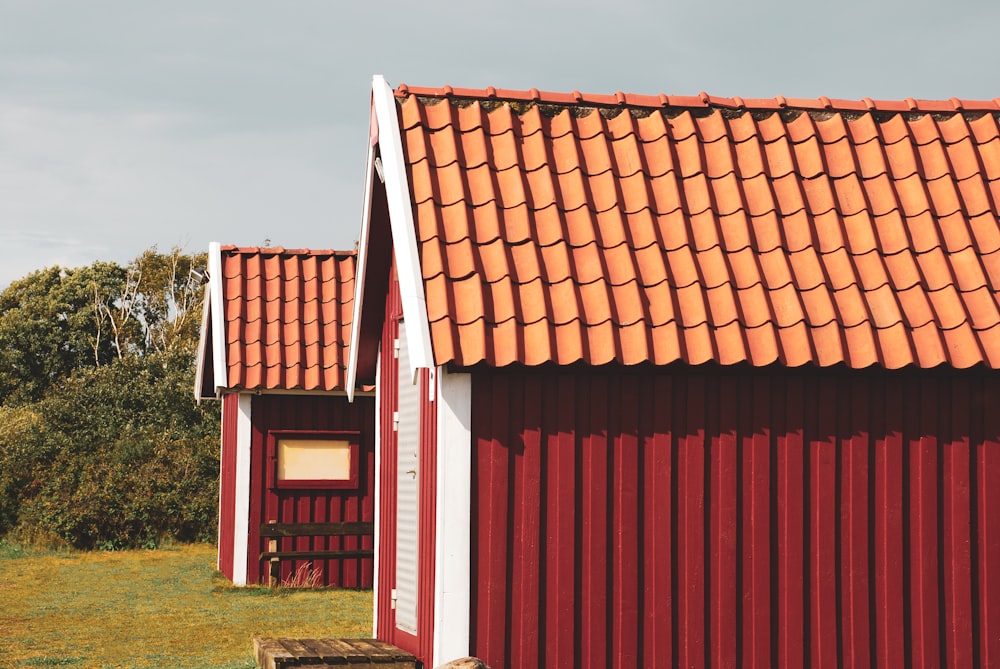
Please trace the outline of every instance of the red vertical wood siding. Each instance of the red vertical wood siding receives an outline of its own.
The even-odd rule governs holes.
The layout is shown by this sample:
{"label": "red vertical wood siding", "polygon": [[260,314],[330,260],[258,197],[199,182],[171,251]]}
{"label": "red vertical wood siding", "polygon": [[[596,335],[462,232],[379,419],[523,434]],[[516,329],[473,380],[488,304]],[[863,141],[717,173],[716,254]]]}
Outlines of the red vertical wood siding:
{"label": "red vertical wood siding", "polygon": [[427,666],[431,666],[433,649],[435,543],[436,539],[436,470],[437,440],[436,395],[431,399],[429,388],[431,383],[430,370],[420,370],[418,382],[420,386],[419,507],[418,524],[417,635],[411,635],[396,628],[391,593],[395,587],[396,553],[395,529],[397,504],[396,489],[397,458],[393,414],[398,408],[398,360],[393,353],[395,341],[399,334],[399,322],[404,315],[394,268],[390,278],[380,350],[380,370],[378,382],[380,397],[380,457],[381,461],[379,506],[380,510],[380,531],[378,599],[375,603],[377,614],[376,637],[412,652]]}
{"label": "red vertical wood siding", "polygon": [[473,495],[472,652],[492,666],[529,667],[991,666],[1000,658],[1000,377],[984,372],[676,368],[669,370],[481,370],[473,372]]}
{"label": "red vertical wood siding", "polygon": [[231,582],[234,577],[234,544],[235,522],[237,429],[239,395],[230,393],[222,396],[222,437],[220,455],[220,494],[218,540],[218,568]]}
{"label": "red vertical wood siding", "polygon": [[394,413],[397,409],[398,386],[397,363],[393,353],[395,340],[398,335],[398,321],[401,305],[397,285],[393,279],[386,301],[384,320],[379,353],[380,366],[377,381],[377,391],[380,397],[380,413],[376,418],[379,422],[380,443],[378,444],[380,459],[379,484],[379,509],[378,596],[375,603],[376,615],[376,638],[393,643],[395,627],[395,611],[392,604],[392,591],[395,587],[396,554],[395,539],[397,496],[397,465],[396,442],[394,431]]}
{"label": "red vertical wood siding", "polygon": [[[303,395],[260,395],[253,397],[251,411],[251,491],[248,564],[248,582],[266,582],[268,566],[259,560],[259,553],[266,548],[259,534],[259,525],[272,520],[280,522],[305,522],[374,521],[374,397],[356,397],[352,404],[343,396]],[[268,431],[311,430],[356,431],[360,433],[359,489],[355,490],[275,489],[267,487],[267,468],[272,466],[267,441]],[[292,578],[299,569],[313,569],[323,585],[363,588],[372,588],[373,565],[372,559],[353,559],[314,561],[282,561],[281,576],[283,580]],[[373,547],[373,537],[298,537],[279,539],[279,550],[330,550]]]}
{"label": "red vertical wood siding", "polygon": [[1000,576],[997,565],[1000,560],[1000,491],[1000,443],[995,435],[1000,434],[1000,411],[994,409],[1000,405],[1000,389],[991,384],[985,388],[983,404],[987,410],[977,416],[981,421],[973,424],[982,430],[974,433],[971,441],[973,448],[971,486],[976,510],[971,543],[976,587],[972,591],[974,610],[979,613],[979,625],[973,625],[973,650],[979,650],[979,660],[982,666],[1000,666]]}

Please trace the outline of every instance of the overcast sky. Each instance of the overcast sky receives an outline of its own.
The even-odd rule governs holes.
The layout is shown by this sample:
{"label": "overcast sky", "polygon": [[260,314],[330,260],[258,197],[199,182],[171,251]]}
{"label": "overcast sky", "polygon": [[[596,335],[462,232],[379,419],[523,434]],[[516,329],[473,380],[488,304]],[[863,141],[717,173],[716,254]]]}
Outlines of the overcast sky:
{"label": "overcast sky", "polygon": [[846,0],[820,3],[790,0],[609,0],[467,2],[213,1],[0,0],[0,286],[48,265],[79,266],[101,259],[124,263],[150,246],[205,251],[209,242],[351,249],[359,232],[372,74],[383,74],[392,85],[496,87],[564,91],[734,95],[746,97],[949,98],[989,99],[1000,96],[1000,55],[995,34],[1000,22],[1000,4],[993,0]]}

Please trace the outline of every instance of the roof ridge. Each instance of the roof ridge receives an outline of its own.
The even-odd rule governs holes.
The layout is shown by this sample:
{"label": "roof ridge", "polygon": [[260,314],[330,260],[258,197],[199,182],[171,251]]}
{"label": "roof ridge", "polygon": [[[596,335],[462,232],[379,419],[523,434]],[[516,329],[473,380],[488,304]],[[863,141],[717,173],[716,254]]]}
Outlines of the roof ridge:
{"label": "roof ridge", "polygon": [[902,100],[874,100],[868,97],[858,100],[834,99],[824,96],[817,98],[787,98],[780,95],[770,98],[719,97],[702,92],[697,95],[633,94],[618,91],[612,94],[584,94],[577,90],[567,93],[543,91],[533,88],[528,90],[500,89],[490,86],[485,89],[469,88],[457,88],[447,85],[440,88],[412,86],[402,83],[394,90],[397,97],[417,96],[502,101],[533,102],[539,104],[636,107],[658,108],[673,107],[688,107],[742,109],[799,109],[817,111],[846,111],[861,112],[874,111],[897,112],[952,113],[967,111],[1000,111],[1000,97],[989,100],[968,100],[952,97],[946,100],[919,100],[909,97]]}
{"label": "roof ridge", "polygon": [[295,248],[287,249],[281,246],[275,247],[243,246],[233,245],[221,245],[220,250],[225,253],[235,253],[251,255],[266,255],[304,256],[327,256],[348,257],[357,255],[357,250],[314,249],[306,248]]}

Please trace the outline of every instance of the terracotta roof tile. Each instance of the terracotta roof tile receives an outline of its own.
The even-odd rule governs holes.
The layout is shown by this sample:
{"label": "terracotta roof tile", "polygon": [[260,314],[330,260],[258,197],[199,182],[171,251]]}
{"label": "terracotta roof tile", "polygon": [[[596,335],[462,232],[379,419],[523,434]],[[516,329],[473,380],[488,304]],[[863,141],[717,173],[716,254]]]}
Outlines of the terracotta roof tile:
{"label": "terracotta roof tile", "polygon": [[974,330],[979,331],[991,329],[1000,322],[1000,313],[997,308],[997,304],[992,298],[992,293],[985,287],[961,293],[965,307],[969,315],[968,322]]}
{"label": "terracotta roof tile", "polygon": [[354,289],[355,253],[346,252],[225,247],[221,248],[223,301],[228,387],[251,390],[297,390],[330,391],[343,389]]}
{"label": "terracotta roof tile", "polygon": [[[697,96],[614,96],[462,89],[422,89],[400,86],[396,96],[411,191],[435,358],[438,364],[653,363],[689,362],[870,366],[1000,365],[1000,126],[998,101],[915,101],[746,100]],[[267,329],[257,322],[270,311],[258,301],[240,307],[242,329],[266,340],[239,353],[252,362],[266,358]],[[279,336],[304,337],[310,319],[303,308],[300,322]]]}
{"label": "terracotta roof tile", "polygon": [[1000,290],[1000,252],[992,251],[992,252],[980,255],[979,257],[982,262],[988,278],[990,290],[995,292]]}

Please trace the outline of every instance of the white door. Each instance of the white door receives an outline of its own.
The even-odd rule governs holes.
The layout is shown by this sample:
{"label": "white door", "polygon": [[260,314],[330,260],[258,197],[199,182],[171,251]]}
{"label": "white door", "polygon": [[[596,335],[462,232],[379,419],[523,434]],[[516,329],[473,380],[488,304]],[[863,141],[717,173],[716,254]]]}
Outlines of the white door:
{"label": "white door", "polygon": [[419,384],[414,384],[411,376],[406,341],[405,326],[401,319],[399,323],[398,390],[397,465],[396,555],[395,587],[396,591],[396,627],[410,634],[417,635],[417,600],[419,480],[420,408]]}

